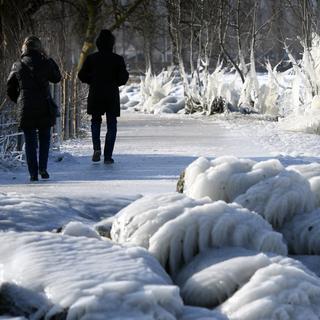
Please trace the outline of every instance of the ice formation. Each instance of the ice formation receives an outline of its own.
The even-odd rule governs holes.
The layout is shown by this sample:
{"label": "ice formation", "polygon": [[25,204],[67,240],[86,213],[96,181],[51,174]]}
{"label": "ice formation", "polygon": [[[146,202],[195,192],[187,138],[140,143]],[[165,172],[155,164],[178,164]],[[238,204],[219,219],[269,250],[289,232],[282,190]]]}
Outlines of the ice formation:
{"label": "ice formation", "polygon": [[273,231],[270,225],[258,215],[247,210],[236,204],[227,204],[221,200],[217,202],[206,204],[192,208],[186,209],[184,213],[169,221],[163,225],[159,229],[150,239],[149,251],[155,256],[171,275],[175,275],[183,266],[191,261],[197,254],[210,248],[215,248],[227,246],[235,246],[260,251],[273,252],[284,255],[287,255],[287,248],[282,239],[282,235]]}
{"label": "ice formation", "polygon": [[13,300],[17,310],[29,310],[28,317],[34,319],[49,318],[63,314],[70,320],[83,319],[98,320],[107,319],[159,319],[174,320],[182,312],[183,306],[179,293],[179,289],[175,286],[156,260],[145,250],[141,248],[124,248],[109,241],[103,241],[91,238],[63,236],[59,234],[39,233],[34,232],[24,233],[7,232],[0,234],[0,240],[2,244],[0,248],[0,290],[7,293],[7,298]]}
{"label": "ice formation", "polygon": [[263,320],[278,319],[282,320],[319,319],[320,315],[320,279],[313,274],[306,271],[295,266],[287,266],[276,263],[271,264],[258,270],[244,286],[239,289],[236,293],[218,308],[221,312],[227,315],[230,320]]}
{"label": "ice formation", "polygon": [[168,194],[152,195],[141,198],[120,211],[115,217],[111,231],[111,238],[115,241],[120,243],[129,242],[133,244],[149,248],[149,240],[152,235],[157,232],[160,227],[168,221],[173,219],[182,214],[186,208],[191,208],[205,203],[212,202],[209,199],[195,200],[178,193],[170,193]]}
{"label": "ice formation", "polygon": [[310,183],[299,174],[293,171],[284,170],[279,175],[264,180],[251,187],[246,192],[235,199],[235,202],[241,204],[242,206],[258,213],[266,219],[275,228],[280,228],[284,223],[289,221],[297,214],[302,214],[311,211],[315,208],[316,202],[314,194],[311,191]]}
{"label": "ice formation", "polygon": [[204,158],[199,158],[188,166],[185,173],[185,193],[192,198],[199,199],[205,196],[209,196],[213,200],[223,200],[227,202],[231,202],[239,195],[245,192],[253,185],[264,179],[274,176],[281,172],[284,168],[279,161],[275,159],[259,162],[258,163],[249,159],[237,159],[239,158],[228,156],[230,157],[220,157],[214,160],[210,161]]}
{"label": "ice formation", "polygon": [[295,216],[291,221],[284,225],[281,231],[286,239],[287,239],[289,252],[293,254],[300,254],[309,255],[315,254],[320,255],[320,236],[319,238],[320,230],[320,209],[313,210],[313,212]]}

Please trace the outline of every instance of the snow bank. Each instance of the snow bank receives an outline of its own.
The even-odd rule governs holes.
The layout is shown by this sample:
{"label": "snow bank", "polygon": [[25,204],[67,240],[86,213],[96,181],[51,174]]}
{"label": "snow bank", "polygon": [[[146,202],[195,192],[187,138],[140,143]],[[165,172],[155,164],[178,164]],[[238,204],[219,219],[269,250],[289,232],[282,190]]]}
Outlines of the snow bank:
{"label": "snow bank", "polygon": [[305,271],[294,266],[286,266],[276,263],[274,263],[258,270],[251,278],[247,284],[242,287],[229,299],[218,308],[222,313],[226,314],[230,320],[262,320],[279,319],[283,320],[288,319],[292,320],[305,319],[319,319],[320,315],[320,308],[319,304],[320,298],[320,279],[312,274]]}
{"label": "snow bank", "polygon": [[210,202],[210,199],[194,200],[179,193],[171,193],[167,194],[155,195],[146,196],[134,202],[119,212],[115,217],[111,231],[111,238],[115,241],[121,243],[129,242],[133,244],[147,248],[149,248],[149,240],[158,230],[162,225],[182,214],[186,208],[190,208]]}
{"label": "snow bank", "polygon": [[0,193],[0,230],[5,231],[9,230],[20,231],[49,231],[63,227],[70,221],[76,221],[91,225],[103,219],[115,214],[138,197],[116,197],[108,196],[101,198],[88,198],[76,199],[65,197],[45,198],[32,194]]}
{"label": "snow bank", "polygon": [[163,267],[173,276],[186,264],[190,262],[197,254],[210,248],[215,248],[226,246],[233,246],[242,247],[259,251],[269,251],[284,255],[287,255],[287,249],[282,240],[282,236],[278,233],[273,231],[271,227],[267,222],[257,215],[243,208],[236,204],[227,204],[221,200],[216,202],[207,204],[188,209],[182,214],[164,224],[150,239],[150,245],[149,250],[160,262]]}
{"label": "snow bank", "polygon": [[227,202],[231,202],[239,195],[247,191],[251,186],[268,177],[274,176],[281,172],[284,168],[279,161],[275,159],[259,162],[258,163],[249,159],[237,159],[239,158],[228,156],[230,157],[220,157],[210,161],[204,158],[199,158],[187,167],[185,173],[185,181],[184,192],[191,197],[197,199],[208,196],[213,200],[223,200]]}
{"label": "snow bank", "polygon": [[71,320],[82,319],[98,320],[102,319],[163,319],[174,320],[182,311],[183,307],[178,288],[172,285],[170,279],[156,260],[143,249],[137,248],[124,248],[109,241],[104,241],[82,237],[71,237],[54,234],[30,232],[26,233],[7,232],[0,234],[0,274],[1,292],[6,294],[6,298],[16,306],[16,310],[28,310],[28,318],[49,318],[63,315]]}
{"label": "snow bank", "polygon": [[264,180],[258,183],[247,190],[247,192],[241,195],[234,200],[235,202],[240,204],[244,207],[256,212],[265,218],[275,228],[279,228],[286,222],[290,221],[296,214],[300,214],[311,211],[315,208],[315,197],[311,190],[309,182],[299,174],[293,171],[288,171],[284,170],[279,175]]}

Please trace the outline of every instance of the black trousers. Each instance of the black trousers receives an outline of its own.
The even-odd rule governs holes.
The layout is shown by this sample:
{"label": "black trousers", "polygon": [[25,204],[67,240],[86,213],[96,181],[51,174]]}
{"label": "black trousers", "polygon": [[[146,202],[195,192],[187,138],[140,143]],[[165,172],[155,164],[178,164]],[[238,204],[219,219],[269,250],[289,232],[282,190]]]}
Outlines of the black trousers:
{"label": "black trousers", "polygon": [[42,128],[36,129],[37,128],[27,129],[23,129],[25,141],[25,150],[28,169],[30,176],[38,176],[38,171],[47,169],[48,158],[49,152],[51,131],[51,127]]}
{"label": "black trousers", "polygon": [[[117,118],[115,115],[111,114],[106,114],[107,129],[106,138],[105,136],[104,155],[104,159],[108,159],[112,158],[112,156],[116,139],[117,131]],[[94,150],[101,150],[101,146],[100,133],[101,129],[102,117],[100,114],[93,114],[92,116],[91,123],[91,127],[93,147]]]}

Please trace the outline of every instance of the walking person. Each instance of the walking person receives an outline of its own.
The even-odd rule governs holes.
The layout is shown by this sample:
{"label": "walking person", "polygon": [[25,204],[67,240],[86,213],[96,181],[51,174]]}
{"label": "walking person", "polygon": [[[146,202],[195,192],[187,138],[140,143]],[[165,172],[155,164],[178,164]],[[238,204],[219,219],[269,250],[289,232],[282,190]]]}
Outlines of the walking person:
{"label": "walking person", "polygon": [[126,84],[129,76],[123,57],[113,53],[115,38],[111,32],[105,29],[101,31],[96,41],[98,51],[88,56],[84,62],[82,67],[78,74],[79,79],[83,82],[89,84],[89,92],[87,104],[87,113],[92,116],[91,123],[91,128],[93,147],[93,151],[92,161],[96,162],[100,161],[101,153],[101,146],[100,133],[102,120],[102,116],[106,113],[107,130],[104,148],[104,163],[109,164],[114,162],[112,156],[116,139],[117,131],[117,119],[120,115],[120,107],[119,86]]}
{"label": "walking person", "polygon": [[20,61],[14,63],[7,81],[7,96],[14,102],[18,104],[19,116],[19,127],[23,131],[25,140],[25,150],[28,169],[30,176],[30,181],[38,181],[38,173],[44,179],[48,179],[49,175],[47,171],[47,167],[51,134],[51,128],[55,123],[57,116],[54,103],[50,94],[49,82],[58,83],[61,79],[61,74],[55,61],[47,56],[44,50],[40,39],[34,36],[29,36],[25,40],[22,46],[22,53]]}

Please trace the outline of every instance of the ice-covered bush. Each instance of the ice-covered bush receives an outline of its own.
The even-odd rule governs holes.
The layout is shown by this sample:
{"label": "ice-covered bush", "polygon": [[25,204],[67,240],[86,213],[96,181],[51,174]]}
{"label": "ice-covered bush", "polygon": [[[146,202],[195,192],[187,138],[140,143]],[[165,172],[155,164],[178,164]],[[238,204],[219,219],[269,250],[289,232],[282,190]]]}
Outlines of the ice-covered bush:
{"label": "ice-covered bush", "polygon": [[210,115],[216,113],[221,113],[229,109],[229,105],[234,108],[236,108],[239,98],[239,94],[234,84],[236,78],[230,83],[226,83],[224,78],[225,74],[222,63],[217,65],[214,71],[210,73],[207,67],[208,62],[202,61],[202,65],[198,70],[194,71],[190,78],[184,77],[185,81],[184,85],[186,101],[185,109],[186,113],[201,112]]}
{"label": "ice-covered bush", "polygon": [[125,248],[108,241],[54,234],[33,232],[25,233],[8,232],[0,234],[0,275],[1,311],[3,301],[13,306],[12,315],[23,315],[30,319],[68,319],[72,320],[83,319],[97,320],[104,319],[162,319],[171,320],[176,319],[183,309],[183,304],[177,287],[172,285],[171,280],[158,263],[147,251],[141,248]]}
{"label": "ice-covered bush", "polygon": [[290,110],[286,110],[287,116],[281,120],[281,127],[285,129],[310,132],[311,133],[320,133],[320,118],[319,114],[320,106],[320,36],[314,33],[312,36],[312,43],[311,47],[307,47],[305,43],[301,43],[304,49],[301,61],[297,61],[289,51],[287,48],[289,58],[293,66],[292,82],[291,87],[291,94],[288,101],[284,101],[285,107]]}
{"label": "ice-covered bush", "polygon": [[178,111],[184,107],[184,100],[179,100],[174,96],[170,96],[170,94],[174,89],[174,68],[169,68],[168,70],[164,70],[157,75],[153,75],[150,69],[147,70],[145,77],[141,79],[140,88],[140,93],[141,99],[140,103],[136,107],[136,108],[149,113],[159,113],[163,112],[170,113],[174,113]]}

